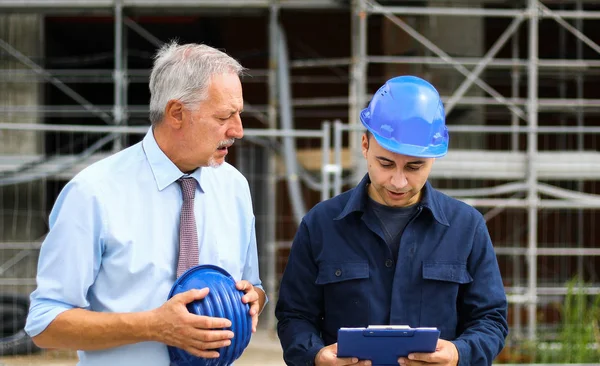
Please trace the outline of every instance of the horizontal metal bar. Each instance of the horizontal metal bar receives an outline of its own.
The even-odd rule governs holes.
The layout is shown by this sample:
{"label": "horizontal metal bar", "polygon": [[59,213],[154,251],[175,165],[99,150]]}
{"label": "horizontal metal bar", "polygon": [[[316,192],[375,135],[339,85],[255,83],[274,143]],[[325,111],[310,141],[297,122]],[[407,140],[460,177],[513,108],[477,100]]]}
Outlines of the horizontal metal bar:
{"label": "horizontal metal bar", "polygon": [[[369,63],[378,64],[420,64],[452,66],[442,59],[438,57],[404,56],[376,56],[370,55],[367,60]],[[596,60],[586,60],[582,59],[578,60],[564,59],[538,59],[538,68],[575,68],[579,69],[600,68],[600,61]],[[496,58],[489,62],[487,67],[508,68],[520,67],[521,68],[526,68],[529,61],[524,59],[510,59],[504,58],[500,59]],[[478,65],[482,58],[480,57],[455,57],[454,60],[465,66],[474,66]]]}
{"label": "horizontal metal bar", "polygon": [[292,102],[293,106],[297,107],[320,106],[341,106],[348,105],[349,101],[349,96],[342,96],[340,97],[331,97],[309,98],[295,98]]}
{"label": "horizontal metal bar", "polygon": [[[30,123],[32,124],[18,123],[0,123],[0,130],[17,130],[40,131],[69,132],[104,133],[139,134],[144,134],[148,132],[149,126],[134,127],[124,126],[83,125],[62,125],[40,124]],[[291,130],[269,129],[244,129],[244,135],[248,136],[279,137],[322,137],[323,133],[322,130]]]}
{"label": "horizontal metal bar", "polygon": [[[123,8],[166,8],[170,10],[175,10],[178,8],[193,9],[212,8],[222,9],[233,8],[267,8],[272,4],[272,0],[171,0],[167,1],[161,0],[122,0]],[[0,9],[16,10],[20,11],[51,10],[60,10],[77,11],[80,15],[82,10],[86,10],[103,9],[112,10],[115,4],[115,0],[88,0],[84,1],[76,0],[0,0]],[[339,1],[331,0],[278,0],[277,5],[282,8],[298,9],[315,8],[339,8],[343,6]]]}
{"label": "horizontal metal bar", "polygon": [[37,283],[35,278],[0,278],[0,286],[12,286],[31,285],[36,285]]}
{"label": "horizontal metal bar", "polygon": [[[574,247],[560,248],[543,248],[537,247],[533,255],[540,256],[600,256],[600,248],[578,248]],[[495,246],[494,249],[497,255],[528,255],[528,248],[512,247],[501,247]]]}
{"label": "horizontal metal bar", "polygon": [[437,15],[450,16],[466,16],[470,17],[475,16],[506,17],[515,17],[526,12],[525,10],[511,9],[489,9],[477,8],[455,7],[418,7],[396,6],[382,6],[380,5],[374,8],[367,7],[367,12],[371,14],[390,14],[388,13],[399,15],[428,15],[433,16]]}
{"label": "horizontal metal bar", "polygon": [[[92,116],[92,113],[83,108],[76,105],[62,105],[58,106],[54,105],[4,105],[0,107],[0,114],[31,114],[51,116],[55,116],[64,115],[73,117],[78,116]],[[126,108],[128,115],[147,116],[149,112],[149,109],[147,105],[130,105]],[[246,111],[245,114],[250,114],[253,112],[266,113],[267,109],[266,105],[252,105],[252,111]],[[114,106],[110,105],[95,105],[96,110],[112,114]]]}
{"label": "horizontal metal bar", "polygon": [[[566,295],[569,291],[568,287],[560,286],[556,287],[544,286],[540,286],[536,288],[537,291],[535,292],[536,296],[551,296]],[[529,288],[525,286],[505,286],[505,291],[509,294],[519,295],[524,295],[529,293]],[[593,295],[600,294],[600,287],[592,286],[588,286],[584,287],[575,287],[573,290],[578,293]]]}
{"label": "horizontal metal bar", "polygon": [[533,205],[534,206],[540,209],[600,209],[600,202],[577,200],[548,200],[544,199],[540,200],[535,204],[531,204],[528,200],[522,199],[462,199],[460,200],[474,207],[496,207],[519,208],[527,208]]}
{"label": "horizontal metal bar", "polygon": [[[527,133],[532,132],[554,134],[577,134],[584,133],[595,134],[600,133],[600,127],[559,126],[541,126],[537,127],[519,126],[496,126],[474,125],[452,125],[447,127],[451,133]],[[88,125],[79,125],[63,124],[59,125],[35,123],[19,123],[0,123],[0,130],[19,130],[40,131],[47,132],[51,131],[56,132],[75,132],[104,133],[113,132],[127,134],[144,134],[148,127],[116,126]],[[363,130],[362,126],[357,126],[357,128],[342,128],[343,131],[354,130]],[[265,131],[261,129],[256,129],[259,131]],[[245,129],[246,132],[251,130]]]}
{"label": "horizontal metal bar", "polygon": [[[367,12],[371,14],[382,14],[411,15],[446,16],[477,17],[505,17],[513,18],[523,14],[526,18],[530,18],[529,10],[521,9],[505,9],[454,7],[418,7],[396,6],[382,6],[380,5],[373,8],[367,6]],[[559,11],[553,10],[553,13],[565,19],[600,19],[600,11],[571,11],[567,10]],[[535,15],[540,18],[549,18],[549,15],[539,12]]]}
{"label": "horizontal metal bar", "polygon": [[349,66],[351,59],[349,58],[329,58],[325,59],[312,59],[298,60],[290,61],[290,68],[304,68],[321,67],[344,66]]}
{"label": "horizontal metal bar", "polygon": [[43,242],[0,242],[0,250],[35,250],[40,248],[42,243]]}
{"label": "horizontal metal bar", "polygon": [[[47,116],[59,116],[80,117],[91,116],[91,113],[83,108],[73,105],[52,106],[50,105],[37,105],[21,106],[9,105],[7,106],[0,106],[0,114],[31,114]],[[540,98],[537,103],[539,111],[554,111],[558,109],[563,109],[567,107],[578,108],[596,108],[600,110],[600,99],[578,99]],[[297,98],[292,100],[292,106],[297,107],[338,106],[346,106],[349,102],[348,96],[341,96],[339,97]],[[504,106],[507,105],[493,98],[481,97],[463,97],[455,104],[460,105]],[[127,113],[131,116],[147,116],[149,110],[147,106],[139,105],[131,105],[127,107]],[[507,101],[516,105],[523,106],[528,104],[527,98],[506,98]],[[247,114],[254,112],[261,113],[267,113],[267,105],[253,105],[252,111],[248,111]],[[99,111],[108,113],[112,113],[114,107],[106,105],[98,105],[94,107]],[[442,100],[446,103],[451,97],[443,95]],[[365,100],[370,100],[372,96],[368,95]]]}
{"label": "horizontal metal bar", "polygon": [[[514,126],[486,125],[449,125],[448,128],[450,132],[469,133],[473,132],[480,133],[526,133],[530,132],[547,133],[600,133],[600,127],[566,126],[540,126],[536,127],[522,126]],[[364,127],[361,125],[356,125],[342,124],[338,127],[343,131],[363,131]]]}
{"label": "horizontal metal bar", "polygon": [[450,132],[457,133],[527,133],[532,132],[558,134],[581,133],[600,133],[600,127],[567,126],[540,126],[536,127],[522,126],[495,126],[473,125],[450,125],[448,128]]}
{"label": "horizontal metal bar", "polygon": [[[579,99],[539,98],[537,103],[539,111],[560,109],[565,107],[588,108],[596,108],[600,109],[600,99]],[[348,105],[350,99],[346,96],[338,97],[302,98],[295,98],[292,103],[294,107],[323,106],[330,106],[337,105],[339,106]],[[501,106],[507,105],[493,98],[481,97],[463,97],[455,104],[460,105],[478,105]],[[528,98],[506,98],[507,101],[516,105],[525,106],[529,103]],[[450,98],[450,96],[442,96],[442,101],[447,102]],[[370,100],[373,95],[367,95],[365,100]]]}
{"label": "horizontal metal bar", "polygon": [[[600,108],[600,99],[583,99],[547,98],[539,98],[536,103],[539,107],[539,110],[553,110],[567,107],[588,108],[593,107]],[[456,104],[469,105],[495,105],[502,106],[506,104],[500,102],[493,98],[479,97],[464,97]],[[517,105],[526,106],[529,102],[527,98],[506,98],[507,101]],[[443,101],[445,102],[451,97],[442,97]]]}

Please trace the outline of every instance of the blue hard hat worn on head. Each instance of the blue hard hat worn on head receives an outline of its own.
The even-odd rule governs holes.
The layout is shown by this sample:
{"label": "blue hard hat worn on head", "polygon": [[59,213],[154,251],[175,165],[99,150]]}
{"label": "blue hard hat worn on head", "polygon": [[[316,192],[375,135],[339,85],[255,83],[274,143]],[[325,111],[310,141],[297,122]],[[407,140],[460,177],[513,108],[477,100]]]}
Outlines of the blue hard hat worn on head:
{"label": "blue hard hat worn on head", "polygon": [[208,294],[204,299],[194,301],[186,306],[192,314],[214,317],[225,318],[230,320],[232,324],[230,330],[235,334],[229,346],[216,349],[220,354],[219,358],[209,359],[196,357],[179,348],[168,346],[168,351],[172,366],[226,366],[231,364],[240,357],[250,341],[252,330],[252,319],[249,313],[249,305],[243,303],[241,299],[244,293],[235,287],[235,281],[229,273],[220,267],[212,265],[199,265],[189,269],[178,278],[172,287],[168,299],[178,294],[193,289],[201,289],[207,286],[210,290]]}
{"label": "blue hard hat worn on head", "polygon": [[448,148],[449,135],[445,123],[445,113],[443,104],[438,92],[429,82],[414,76],[401,76],[390,79],[375,93],[368,106],[361,111],[360,119],[363,124],[372,134],[378,143],[385,149],[399,154],[427,158],[434,158],[446,155]]}

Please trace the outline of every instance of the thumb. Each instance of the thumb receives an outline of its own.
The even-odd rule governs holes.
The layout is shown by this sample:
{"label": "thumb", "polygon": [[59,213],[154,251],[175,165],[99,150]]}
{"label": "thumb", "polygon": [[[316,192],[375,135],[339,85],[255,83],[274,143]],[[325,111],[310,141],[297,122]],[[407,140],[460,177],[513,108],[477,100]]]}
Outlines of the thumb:
{"label": "thumb", "polygon": [[205,298],[208,294],[210,289],[206,288],[201,288],[203,289],[193,289],[179,294],[174,297],[178,303],[179,302],[183,304],[188,304],[196,300],[199,300]]}

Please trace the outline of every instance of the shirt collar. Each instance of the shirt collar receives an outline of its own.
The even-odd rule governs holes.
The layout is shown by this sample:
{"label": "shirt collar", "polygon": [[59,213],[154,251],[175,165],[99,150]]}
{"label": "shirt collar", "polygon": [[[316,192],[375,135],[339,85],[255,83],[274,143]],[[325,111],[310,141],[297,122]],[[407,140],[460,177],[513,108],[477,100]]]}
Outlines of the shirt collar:
{"label": "shirt collar", "polygon": [[201,184],[201,168],[199,168],[190,174],[186,174],[180,171],[177,167],[164,153],[157,144],[153,134],[153,128],[150,127],[142,142],[143,150],[151,168],[158,190],[161,191],[168,186],[183,176],[194,177],[200,186],[201,191],[203,191]]}
{"label": "shirt collar", "polygon": [[[344,218],[354,212],[365,212],[367,196],[367,185],[371,182],[367,172],[356,188],[350,193],[350,197],[340,215],[335,218],[336,221]],[[420,200],[419,205],[428,209],[432,214],[435,220],[441,224],[447,226],[449,226],[447,219],[440,205],[439,198],[436,196],[439,194],[431,185],[427,180],[422,190],[421,200]]]}

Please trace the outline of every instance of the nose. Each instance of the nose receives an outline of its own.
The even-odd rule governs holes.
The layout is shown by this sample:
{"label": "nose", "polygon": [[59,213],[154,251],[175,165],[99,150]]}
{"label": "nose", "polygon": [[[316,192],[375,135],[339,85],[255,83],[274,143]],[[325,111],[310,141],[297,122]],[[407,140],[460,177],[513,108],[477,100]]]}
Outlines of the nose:
{"label": "nose", "polygon": [[232,123],[230,127],[227,132],[227,137],[230,138],[240,139],[244,136],[242,123],[241,118],[242,117],[238,114],[232,119]]}
{"label": "nose", "polygon": [[402,169],[398,169],[392,176],[391,179],[391,183],[395,188],[400,189],[405,188],[408,183],[406,176],[403,171]]}

